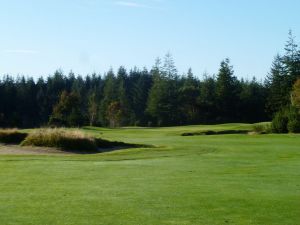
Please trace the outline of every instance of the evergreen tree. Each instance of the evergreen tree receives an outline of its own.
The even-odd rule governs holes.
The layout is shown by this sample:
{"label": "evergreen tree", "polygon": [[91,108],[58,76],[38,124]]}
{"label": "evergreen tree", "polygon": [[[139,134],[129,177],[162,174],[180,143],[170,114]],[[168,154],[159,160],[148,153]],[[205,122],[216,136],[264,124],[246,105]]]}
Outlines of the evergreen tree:
{"label": "evergreen tree", "polygon": [[158,126],[165,125],[173,125],[180,120],[179,115],[178,97],[177,82],[177,71],[174,66],[173,61],[168,54],[165,59],[164,65],[165,66],[161,67],[161,61],[157,58],[156,63],[151,72],[153,77],[153,85],[150,90],[147,108],[147,111],[154,120],[154,121]]}
{"label": "evergreen tree", "polygon": [[130,121],[131,121],[133,116],[129,100],[129,87],[128,82],[127,73],[124,67],[120,67],[118,72],[117,75],[117,82],[118,88],[117,86],[118,96],[118,103],[119,101],[121,115],[119,116],[121,117],[120,122],[120,126],[130,125]]}
{"label": "evergreen tree", "polygon": [[268,118],[264,108],[265,108],[266,103],[265,98],[266,100],[266,91],[265,87],[261,84],[257,82],[255,78],[253,78],[252,81],[241,81],[240,86],[241,84],[241,91],[239,95],[238,108],[238,118],[240,118],[240,121],[245,122],[250,122],[254,123],[255,122],[266,121]]}
{"label": "evergreen tree", "polygon": [[44,125],[47,123],[48,123],[49,116],[48,111],[48,103],[47,88],[47,84],[43,78],[44,77],[40,77],[37,82],[36,87],[37,85],[37,93],[36,97],[37,105],[37,113],[38,111],[37,123],[40,125]]}
{"label": "evergreen tree", "polygon": [[130,83],[130,95],[129,93],[130,104],[132,107],[133,115],[132,124],[135,125],[140,125],[144,126],[147,125],[147,115],[146,117],[145,112],[147,105],[147,101],[150,89],[152,85],[152,77],[149,73],[145,67],[143,71],[139,71],[135,68],[134,70],[130,71],[130,77],[129,75]]}
{"label": "evergreen tree", "polygon": [[185,123],[190,124],[197,123],[198,121],[199,106],[197,104],[197,100],[199,97],[200,93],[199,82],[195,79],[191,69],[189,69],[186,77],[183,78],[183,84],[181,88],[179,90],[179,104],[181,107],[181,113],[186,116],[185,117]]}
{"label": "evergreen tree", "polygon": [[112,69],[106,74],[106,75],[104,78],[103,97],[102,99],[100,108],[99,113],[101,125],[106,126],[108,125],[107,114],[107,110],[109,105],[113,102],[117,101],[117,95],[116,88],[117,90],[116,82],[116,78]]}
{"label": "evergreen tree", "polygon": [[285,81],[286,72],[284,66],[282,58],[278,55],[277,55],[274,60],[272,65],[270,74],[268,75],[266,83],[267,83],[268,93],[267,107],[267,111],[272,115],[284,107],[289,103],[287,96],[288,90],[289,89]]}
{"label": "evergreen tree", "polygon": [[[158,112],[159,111],[158,106],[159,99],[162,94],[161,91],[163,86],[162,83],[163,78],[161,72],[162,74],[161,63],[161,59],[159,58],[157,58],[155,62],[155,64],[150,72],[153,79],[153,84],[150,90],[149,95],[147,102],[147,104],[146,113],[147,113],[154,119],[158,119],[159,115]],[[154,122],[157,123],[157,121]]]}
{"label": "evergreen tree", "polygon": [[7,75],[3,78],[3,82],[2,89],[3,97],[1,97],[2,101],[2,105],[1,106],[3,126],[6,127],[15,127],[20,126],[20,115],[17,110],[18,101],[18,97],[17,93],[18,89],[16,84],[13,78]]}
{"label": "evergreen tree", "polygon": [[75,92],[68,93],[64,90],[60,96],[59,102],[54,106],[52,115],[51,116],[49,122],[50,125],[57,126],[67,126],[69,127],[80,126],[83,124],[84,120],[83,114],[82,114],[80,106],[81,102],[80,101],[80,96]]}
{"label": "evergreen tree", "polygon": [[197,104],[199,105],[199,109],[198,120],[201,123],[214,123],[216,122],[217,112],[217,108],[216,87],[216,82],[215,77],[210,77],[206,74],[204,74],[204,79],[200,84],[200,92],[199,96],[197,100]]}
{"label": "evergreen tree", "polygon": [[88,96],[88,114],[89,124],[90,126],[94,126],[97,122],[97,118],[99,111],[97,94],[95,90],[91,90]]}
{"label": "evergreen tree", "polygon": [[230,65],[230,61],[228,58],[221,62],[221,63],[219,72],[217,76],[216,89],[217,107],[219,116],[218,120],[220,120],[220,122],[226,122],[235,121],[236,119],[238,96],[238,83],[237,79],[234,75],[233,67]]}
{"label": "evergreen tree", "polygon": [[285,54],[282,60],[284,64],[285,70],[287,76],[285,81],[287,86],[291,89],[292,86],[295,82],[300,76],[300,50],[299,50],[294,37],[292,31],[289,31],[289,38],[285,47]]}
{"label": "evergreen tree", "polygon": [[283,108],[285,108],[290,105],[290,94],[292,90],[293,85],[300,76],[300,52],[291,31],[290,31],[289,35],[289,39],[285,47],[285,55],[281,57],[282,56],[276,56],[273,63],[271,70],[266,82],[267,83],[268,91],[267,111],[272,115],[279,111]]}
{"label": "evergreen tree", "polygon": [[165,56],[164,60],[164,64],[162,68],[162,75],[167,78],[172,80],[173,79],[177,79],[178,77],[178,72],[174,62],[174,60],[171,54],[169,53],[168,52]]}

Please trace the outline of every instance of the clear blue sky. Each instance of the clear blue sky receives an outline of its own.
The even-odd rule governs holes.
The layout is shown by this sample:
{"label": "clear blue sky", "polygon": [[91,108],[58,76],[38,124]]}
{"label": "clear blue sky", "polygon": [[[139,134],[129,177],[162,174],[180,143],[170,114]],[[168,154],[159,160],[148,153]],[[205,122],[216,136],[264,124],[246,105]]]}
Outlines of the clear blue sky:
{"label": "clear blue sky", "polygon": [[226,57],[231,59],[237,76],[248,78],[255,76],[261,80],[268,72],[274,55],[282,51],[287,38],[288,30],[292,29],[295,35],[300,42],[300,0],[163,0],[13,0],[0,0],[0,74],[21,74],[34,76],[47,75],[52,73],[59,68],[66,72],[72,70],[76,73],[84,74],[96,71],[102,73],[111,67],[116,68],[121,65],[130,68],[134,66],[151,68],[155,58],[159,56],[163,57],[166,52],[171,51],[180,72],[185,72],[191,66],[195,74],[200,77],[205,71],[212,75],[218,71],[220,61]]}

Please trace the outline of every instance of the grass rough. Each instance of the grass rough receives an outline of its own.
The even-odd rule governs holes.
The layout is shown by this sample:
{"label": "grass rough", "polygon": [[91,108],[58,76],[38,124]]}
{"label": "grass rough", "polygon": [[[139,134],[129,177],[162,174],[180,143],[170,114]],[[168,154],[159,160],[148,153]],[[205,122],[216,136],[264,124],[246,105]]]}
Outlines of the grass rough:
{"label": "grass rough", "polygon": [[26,139],[21,143],[21,146],[31,146],[46,147],[50,147],[59,148],[64,150],[81,151],[90,151],[92,152],[97,151],[97,145],[95,139],[86,135],[82,132],[77,130],[72,130],[72,131],[64,129],[58,128],[53,129],[42,129],[36,130],[28,135]]}
{"label": "grass rough", "polygon": [[62,128],[47,128],[35,130],[28,135],[24,141],[22,141],[21,146],[28,146],[47,147],[58,148],[66,151],[83,152],[89,152],[93,153],[97,152],[101,152],[101,149],[113,148],[120,147],[136,148],[149,147],[148,145],[138,144],[133,144],[117,141],[112,141],[94,137],[86,134],[79,130],[70,130]]}

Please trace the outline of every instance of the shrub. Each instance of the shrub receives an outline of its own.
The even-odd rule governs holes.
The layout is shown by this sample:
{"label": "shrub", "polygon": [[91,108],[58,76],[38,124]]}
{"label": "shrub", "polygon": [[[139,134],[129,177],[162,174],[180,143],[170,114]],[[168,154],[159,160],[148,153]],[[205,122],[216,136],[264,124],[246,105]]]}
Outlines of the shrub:
{"label": "shrub", "polygon": [[11,144],[19,144],[26,138],[28,134],[19,132],[18,130],[14,129],[7,129],[3,130],[0,130],[0,143]]}
{"label": "shrub", "polygon": [[288,133],[287,124],[288,126],[288,111],[286,110],[281,110],[275,114],[275,116],[272,121],[272,128],[271,128],[273,133]]}
{"label": "shrub", "polygon": [[261,124],[255,124],[253,127],[253,131],[257,133],[261,133],[260,134],[264,132],[264,126]]}
{"label": "shrub", "polygon": [[299,111],[300,109],[300,79],[298,79],[295,83],[293,87],[293,90],[291,94],[291,101],[292,105],[298,109]]}
{"label": "shrub", "polygon": [[41,129],[37,130],[30,134],[28,136],[21,144],[23,146],[33,146],[48,147],[52,147],[59,148],[64,150],[83,151],[93,151],[91,152],[97,151],[96,141],[92,138],[85,135],[79,131],[68,131],[64,129]]}
{"label": "shrub", "polygon": [[254,124],[253,128],[253,132],[259,134],[266,134],[271,133],[271,128],[270,124],[266,123],[262,123],[258,124]]}
{"label": "shrub", "polygon": [[288,115],[288,122],[287,127],[289,132],[292,133],[300,133],[300,116],[297,108],[293,107],[291,107],[291,108]]}
{"label": "shrub", "polygon": [[300,115],[298,109],[295,107],[292,106],[288,108],[287,109],[279,111],[275,116],[272,122],[272,132],[277,133],[289,133],[287,132],[294,133],[300,133]]}

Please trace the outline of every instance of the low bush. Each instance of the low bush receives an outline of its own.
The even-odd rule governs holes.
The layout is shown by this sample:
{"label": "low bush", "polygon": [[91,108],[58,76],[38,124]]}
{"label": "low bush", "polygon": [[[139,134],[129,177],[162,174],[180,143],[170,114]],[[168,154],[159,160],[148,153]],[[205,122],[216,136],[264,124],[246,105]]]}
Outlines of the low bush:
{"label": "low bush", "polygon": [[276,113],[275,116],[272,121],[272,128],[271,128],[273,133],[288,133],[287,124],[288,126],[288,110],[284,109],[286,110],[282,110]]}
{"label": "low bush", "polygon": [[266,123],[262,123],[258,124],[254,124],[253,127],[253,132],[257,134],[267,134],[272,132],[271,129],[271,125]]}
{"label": "low bush", "polygon": [[298,109],[292,106],[277,112],[272,122],[272,132],[275,133],[300,133],[300,115]]}
{"label": "low bush", "polygon": [[49,147],[53,147],[63,149],[63,150],[80,151],[92,152],[97,151],[97,145],[95,139],[87,136],[82,133],[83,132],[77,131],[68,131],[64,129],[41,129],[33,132],[29,134],[25,140],[20,144],[23,146],[32,146]]}
{"label": "low bush", "polygon": [[5,130],[0,130],[0,143],[9,144],[19,144],[26,138],[28,134],[19,132],[17,129],[3,129]]}
{"label": "low bush", "polygon": [[298,109],[297,109],[293,107],[291,107],[291,108],[288,115],[288,121],[287,128],[290,133],[300,133],[300,117]]}

